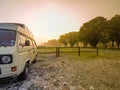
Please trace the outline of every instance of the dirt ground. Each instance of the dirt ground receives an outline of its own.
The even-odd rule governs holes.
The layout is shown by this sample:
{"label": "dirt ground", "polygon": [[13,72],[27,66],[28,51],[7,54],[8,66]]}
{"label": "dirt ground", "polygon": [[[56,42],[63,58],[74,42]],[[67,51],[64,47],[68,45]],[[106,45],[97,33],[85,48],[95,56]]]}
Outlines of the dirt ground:
{"label": "dirt ground", "polygon": [[106,59],[106,58],[94,60],[71,60],[71,58],[67,56],[60,57],[56,58],[56,56],[53,55],[41,57],[40,56],[36,64],[31,65],[30,68],[30,72],[29,76],[27,80],[15,83],[3,85],[2,84],[0,90],[120,90],[120,61],[119,59],[115,60]]}

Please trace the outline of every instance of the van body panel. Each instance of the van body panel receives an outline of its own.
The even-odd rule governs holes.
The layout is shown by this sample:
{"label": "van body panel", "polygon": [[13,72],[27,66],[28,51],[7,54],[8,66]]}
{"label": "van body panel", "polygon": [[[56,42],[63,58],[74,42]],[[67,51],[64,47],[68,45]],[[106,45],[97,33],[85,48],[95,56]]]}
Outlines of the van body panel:
{"label": "van body panel", "polygon": [[8,47],[0,46],[0,54],[11,54],[15,53],[16,49],[15,51],[15,47],[10,47],[6,46]]}

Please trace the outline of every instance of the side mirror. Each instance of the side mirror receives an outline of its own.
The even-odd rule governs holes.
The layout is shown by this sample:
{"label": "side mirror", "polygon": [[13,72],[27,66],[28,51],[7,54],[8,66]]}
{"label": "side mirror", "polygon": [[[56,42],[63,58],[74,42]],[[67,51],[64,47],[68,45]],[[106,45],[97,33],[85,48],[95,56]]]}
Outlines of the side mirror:
{"label": "side mirror", "polygon": [[25,41],[25,46],[30,46],[30,41],[28,40]]}

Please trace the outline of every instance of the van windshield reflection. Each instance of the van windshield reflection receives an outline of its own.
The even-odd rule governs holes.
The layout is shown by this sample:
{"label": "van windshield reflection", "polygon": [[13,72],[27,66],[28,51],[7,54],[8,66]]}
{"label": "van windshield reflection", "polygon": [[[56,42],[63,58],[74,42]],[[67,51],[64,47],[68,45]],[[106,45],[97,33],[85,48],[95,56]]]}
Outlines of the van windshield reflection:
{"label": "van windshield reflection", "polygon": [[0,29],[0,46],[14,46],[15,42],[16,34],[16,32],[12,30],[8,30]]}

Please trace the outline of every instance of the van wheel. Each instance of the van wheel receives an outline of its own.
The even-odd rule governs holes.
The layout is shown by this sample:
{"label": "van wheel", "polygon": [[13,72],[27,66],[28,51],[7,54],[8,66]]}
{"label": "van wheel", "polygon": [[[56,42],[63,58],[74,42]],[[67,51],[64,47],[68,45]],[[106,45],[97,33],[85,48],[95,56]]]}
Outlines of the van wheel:
{"label": "van wheel", "polygon": [[29,65],[30,64],[26,63],[24,70],[20,75],[18,78],[20,80],[26,80],[28,76],[29,72]]}

